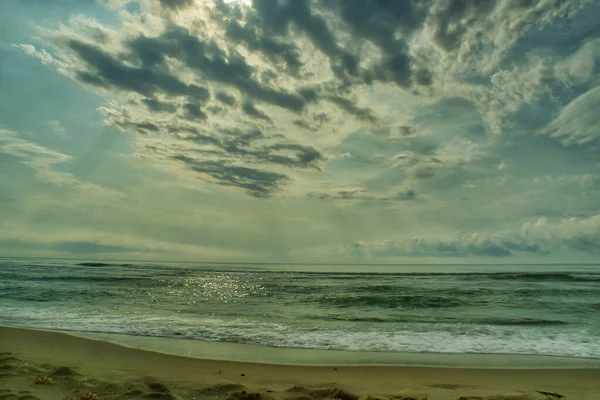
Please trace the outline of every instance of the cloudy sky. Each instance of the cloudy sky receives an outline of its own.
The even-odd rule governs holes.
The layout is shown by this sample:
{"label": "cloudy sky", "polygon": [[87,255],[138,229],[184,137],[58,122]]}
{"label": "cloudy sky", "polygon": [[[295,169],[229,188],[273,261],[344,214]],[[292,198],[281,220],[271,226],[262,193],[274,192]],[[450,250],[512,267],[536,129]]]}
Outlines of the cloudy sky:
{"label": "cloudy sky", "polygon": [[600,3],[593,0],[405,0],[3,0],[0,5],[0,255],[85,258],[214,261],[373,263],[432,262],[594,262],[600,257],[600,24]]}

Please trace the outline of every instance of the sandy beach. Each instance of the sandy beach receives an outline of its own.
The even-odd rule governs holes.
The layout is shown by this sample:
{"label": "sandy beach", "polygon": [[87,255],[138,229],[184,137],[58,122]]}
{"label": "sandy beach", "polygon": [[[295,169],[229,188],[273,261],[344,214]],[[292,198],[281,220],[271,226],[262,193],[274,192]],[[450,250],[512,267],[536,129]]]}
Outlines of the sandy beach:
{"label": "sandy beach", "polygon": [[348,400],[360,399],[497,400],[551,400],[563,398],[571,400],[600,400],[600,369],[492,369],[371,366],[296,366],[208,360],[183,357],[136,349],[105,342],[77,337],[61,333],[0,327],[0,399],[17,399],[21,400],[82,398],[117,399],[173,399],[302,400],[337,399]]}

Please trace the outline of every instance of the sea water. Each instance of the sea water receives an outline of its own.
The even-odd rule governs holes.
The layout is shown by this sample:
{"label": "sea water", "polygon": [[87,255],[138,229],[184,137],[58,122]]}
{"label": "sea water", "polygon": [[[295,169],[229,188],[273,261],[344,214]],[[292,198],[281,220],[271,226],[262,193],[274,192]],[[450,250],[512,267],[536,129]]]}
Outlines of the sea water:
{"label": "sea water", "polygon": [[0,325],[67,331],[121,334],[148,337],[182,338],[277,347],[360,351],[373,352],[518,354],[600,358],[600,265],[398,265],[394,266],[320,265],[196,264],[120,262],[85,262],[73,260],[0,259]]}

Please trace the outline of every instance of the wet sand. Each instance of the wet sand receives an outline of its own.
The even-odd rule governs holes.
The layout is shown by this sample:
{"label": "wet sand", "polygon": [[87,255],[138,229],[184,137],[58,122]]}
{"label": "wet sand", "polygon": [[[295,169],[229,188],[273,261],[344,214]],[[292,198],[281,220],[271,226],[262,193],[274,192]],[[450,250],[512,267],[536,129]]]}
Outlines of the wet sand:
{"label": "wet sand", "polygon": [[339,399],[344,400],[370,399],[391,400],[549,400],[561,399],[578,400],[600,400],[600,369],[589,368],[515,369],[505,368],[499,369],[398,366],[301,366],[210,360],[184,357],[130,348],[111,343],[83,338],[55,332],[0,327],[0,399],[47,400],[75,398],[127,399],[304,400]]}

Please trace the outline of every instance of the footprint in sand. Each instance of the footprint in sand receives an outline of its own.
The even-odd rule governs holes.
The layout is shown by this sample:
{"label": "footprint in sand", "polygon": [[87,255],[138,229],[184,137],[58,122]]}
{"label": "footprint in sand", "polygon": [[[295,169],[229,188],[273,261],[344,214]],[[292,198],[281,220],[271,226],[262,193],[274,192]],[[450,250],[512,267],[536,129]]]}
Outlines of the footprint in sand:
{"label": "footprint in sand", "polygon": [[26,390],[24,390],[19,392],[19,400],[39,400],[41,399],[35,396],[30,392]]}
{"label": "footprint in sand", "polygon": [[456,400],[554,400],[566,397],[565,396],[557,393],[541,391],[537,391],[533,393],[519,393],[501,394],[487,397],[473,396],[461,396]]}
{"label": "footprint in sand", "polygon": [[473,387],[469,385],[457,384],[449,384],[441,383],[439,384],[434,384],[426,385],[433,388],[447,389],[450,390],[462,389],[471,387]]}
{"label": "footprint in sand", "polygon": [[358,400],[359,396],[353,394],[337,388],[322,388],[312,389],[306,388],[299,386],[294,386],[286,390],[286,392],[293,393],[298,393],[301,395],[293,398],[296,400],[306,400],[306,398],[312,399],[316,399],[333,398],[343,400]]}
{"label": "footprint in sand", "polygon": [[146,384],[148,388],[154,392],[167,393],[169,392],[169,390],[166,385],[160,382],[150,382]]}
{"label": "footprint in sand", "polygon": [[20,396],[15,392],[9,389],[0,389],[0,399],[5,400],[18,400]]}
{"label": "footprint in sand", "polygon": [[219,384],[215,385],[202,389],[195,390],[194,393],[198,395],[229,395],[230,393],[242,390],[244,386],[240,384],[227,383],[223,384]]}
{"label": "footprint in sand", "polygon": [[12,376],[16,375],[15,371],[19,369],[20,365],[16,364],[22,364],[22,360],[19,359],[13,356],[12,353],[0,353],[0,377]]}
{"label": "footprint in sand", "polygon": [[167,400],[177,400],[177,398],[173,395],[169,393],[157,392],[152,392],[143,395],[144,398],[152,399]]}
{"label": "footprint in sand", "polygon": [[51,374],[50,376],[54,378],[59,377],[77,377],[82,375],[78,373],[69,367],[63,366],[59,367],[57,367]]}
{"label": "footprint in sand", "polygon": [[11,363],[20,362],[23,361],[11,355],[0,355],[0,363]]}

